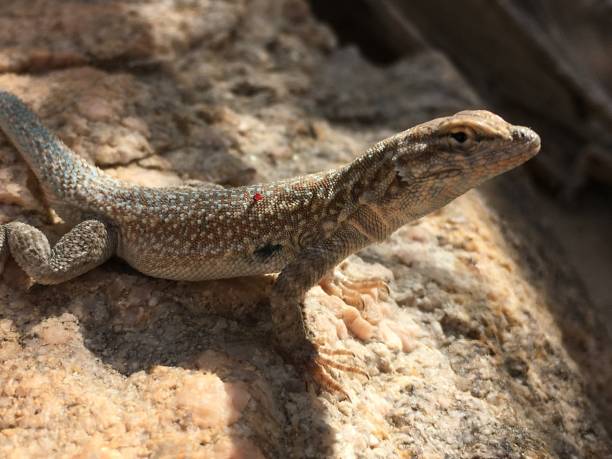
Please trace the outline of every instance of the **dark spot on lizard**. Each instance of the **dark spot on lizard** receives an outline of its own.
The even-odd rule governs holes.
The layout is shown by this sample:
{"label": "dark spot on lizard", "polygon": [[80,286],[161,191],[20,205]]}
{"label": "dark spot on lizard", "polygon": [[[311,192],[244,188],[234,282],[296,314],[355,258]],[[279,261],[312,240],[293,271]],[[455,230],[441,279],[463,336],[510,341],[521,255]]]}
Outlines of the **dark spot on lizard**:
{"label": "dark spot on lizard", "polygon": [[269,243],[256,249],[253,253],[255,257],[262,261],[264,261],[268,259],[276,253],[282,250],[282,245]]}

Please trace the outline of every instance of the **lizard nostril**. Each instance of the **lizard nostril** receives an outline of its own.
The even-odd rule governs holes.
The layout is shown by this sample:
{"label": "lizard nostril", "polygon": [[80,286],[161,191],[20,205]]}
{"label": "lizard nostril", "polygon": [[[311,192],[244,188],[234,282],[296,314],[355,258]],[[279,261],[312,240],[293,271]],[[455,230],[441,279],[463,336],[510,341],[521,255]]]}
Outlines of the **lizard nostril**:
{"label": "lizard nostril", "polygon": [[528,136],[526,131],[522,129],[518,129],[515,131],[515,135],[518,139],[522,140],[525,140]]}

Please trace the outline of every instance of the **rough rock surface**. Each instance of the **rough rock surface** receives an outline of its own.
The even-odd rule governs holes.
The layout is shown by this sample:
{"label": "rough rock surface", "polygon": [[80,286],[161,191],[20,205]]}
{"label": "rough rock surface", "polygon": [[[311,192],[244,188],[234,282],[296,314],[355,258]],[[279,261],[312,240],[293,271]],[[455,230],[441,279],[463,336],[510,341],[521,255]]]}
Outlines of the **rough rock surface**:
{"label": "rough rock surface", "polygon": [[[342,402],[329,393],[318,394],[271,348],[268,300],[271,277],[185,283],[149,279],[116,260],[64,285],[31,287],[14,263],[9,263],[0,283],[0,457],[214,457],[219,458],[308,457],[610,457],[610,353],[585,294],[545,251],[550,247],[521,205],[530,198],[518,173],[480,192],[472,192],[420,222],[402,228],[385,243],[369,248],[340,264],[332,282],[310,290],[305,302],[317,336],[332,346],[351,350],[371,375],[370,381],[354,375],[339,375],[352,400]],[[23,96],[68,145],[115,176],[137,183],[164,185],[195,179],[233,185],[273,179],[326,168],[348,161],[372,141],[424,119],[478,105],[478,99],[441,55],[421,55],[384,70],[369,65],[353,50],[337,50],[331,33],[315,21],[302,0],[154,0],[101,2],[40,0],[28,3],[12,0],[0,5],[0,86]],[[0,145],[0,221],[22,218],[43,228],[53,238],[63,229],[48,216],[34,181],[5,139]],[[383,279],[390,285],[357,299],[344,287],[354,280]]]}

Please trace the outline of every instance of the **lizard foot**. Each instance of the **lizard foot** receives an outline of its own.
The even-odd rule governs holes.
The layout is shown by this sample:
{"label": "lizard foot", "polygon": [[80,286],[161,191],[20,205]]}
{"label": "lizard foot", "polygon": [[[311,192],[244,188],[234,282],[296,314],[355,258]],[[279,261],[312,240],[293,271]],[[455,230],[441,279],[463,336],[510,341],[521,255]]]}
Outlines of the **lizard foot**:
{"label": "lizard foot", "polygon": [[321,280],[320,285],[327,294],[339,297],[346,303],[361,310],[365,308],[367,301],[364,297],[369,297],[375,301],[380,299],[384,301],[389,298],[390,290],[386,281],[380,278],[354,280],[339,271],[332,276],[328,276]]}

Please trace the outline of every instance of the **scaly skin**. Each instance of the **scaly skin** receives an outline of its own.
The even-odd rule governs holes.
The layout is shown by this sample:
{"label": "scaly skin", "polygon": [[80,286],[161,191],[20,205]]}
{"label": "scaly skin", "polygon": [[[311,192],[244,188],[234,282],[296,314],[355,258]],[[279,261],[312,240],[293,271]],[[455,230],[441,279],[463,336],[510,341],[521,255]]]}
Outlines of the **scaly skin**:
{"label": "scaly skin", "polygon": [[484,111],[466,111],[424,123],[381,141],[351,163],[341,168],[276,182],[228,189],[216,186],[187,186],[171,188],[136,187],[112,178],[82,160],[53,135],[16,96],[0,90],[0,126],[39,179],[46,198],[59,216],[74,227],[52,248],[41,231],[17,221],[0,227],[0,262],[8,252],[35,282],[48,285],[63,282],[94,268],[116,254],[140,272],[155,277],[190,281],[280,272],[271,295],[272,318],[277,342],[284,354],[299,366],[309,369],[324,387],[345,393],[325,372],[326,366],[359,372],[356,368],[344,366],[320,355],[304,322],[302,295],[344,258],[370,244],[384,239],[399,227],[441,207],[473,187],[528,160],[539,151],[540,138],[528,128],[510,125],[497,115]]}

